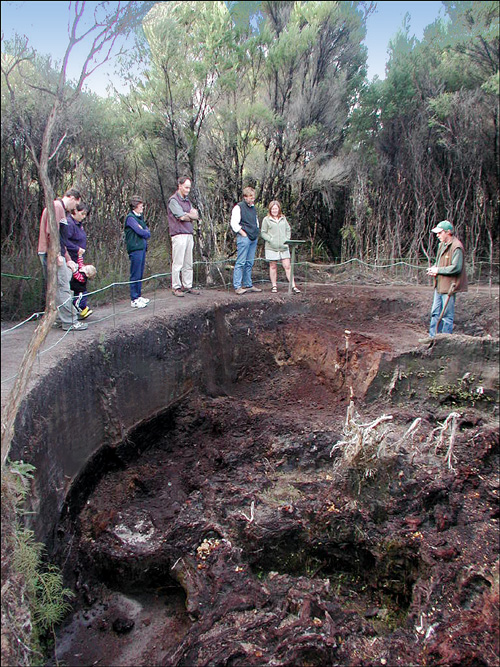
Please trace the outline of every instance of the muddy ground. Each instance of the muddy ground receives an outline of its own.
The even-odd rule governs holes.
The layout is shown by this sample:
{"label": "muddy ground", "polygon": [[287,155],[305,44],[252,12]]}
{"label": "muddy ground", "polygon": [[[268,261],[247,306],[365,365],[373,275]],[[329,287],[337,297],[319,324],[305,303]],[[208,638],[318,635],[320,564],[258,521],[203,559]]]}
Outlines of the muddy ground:
{"label": "muddy ground", "polygon": [[[139,453],[109,462],[86,496],[85,504],[60,524],[58,560],[76,593],[74,611],[58,631],[55,656],[60,665],[252,666],[406,665],[493,666],[499,664],[498,457],[498,381],[491,380],[497,371],[485,363],[486,382],[476,372],[482,343],[498,342],[498,293],[482,288],[458,297],[454,340],[463,357],[463,377],[452,388],[419,383],[431,358],[447,359],[448,347],[425,341],[431,292],[418,288],[340,288],[319,287],[300,297],[315,303],[309,314],[279,319],[272,328],[257,331],[261,353],[247,366],[240,368],[235,382],[207,393],[194,390],[184,401],[141,432],[145,441]],[[410,352],[421,373],[399,363],[398,374],[380,381],[380,359],[403,358]],[[291,298],[267,293],[248,303],[249,310],[258,307],[258,299]]]}

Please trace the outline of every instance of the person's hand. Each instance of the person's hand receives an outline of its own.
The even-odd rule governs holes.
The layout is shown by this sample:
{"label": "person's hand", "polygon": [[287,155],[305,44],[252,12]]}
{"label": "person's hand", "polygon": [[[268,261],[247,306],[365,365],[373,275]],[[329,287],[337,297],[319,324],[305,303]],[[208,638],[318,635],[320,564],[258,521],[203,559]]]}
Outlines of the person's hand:
{"label": "person's hand", "polygon": [[241,228],[239,232],[239,234],[243,236],[243,237],[247,237],[247,234],[243,228]]}
{"label": "person's hand", "polygon": [[427,275],[432,276],[434,277],[438,275],[438,271],[437,267],[431,267],[427,269]]}
{"label": "person's hand", "polygon": [[79,249],[78,247],[78,256],[81,257],[85,254],[85,249],[80,247]]}
{"label": "person's hand", "polygon": [[58,255],[57,258],[57,265],[58,267],[62,267],[64,264],[64,257],[63,259],[62,255]]}
{"label": "person's hand", "polygon": [[192,208],[189,213],[190,218],[193,220],[198,220],[199,216],[199,214],[197,210],[193,208]]}
{"label": "person's hand", "polygon": [[67,266],[71,269],[72,273],[76,272],[78,270],[78,266],[74,261],[70,260],[68,261],[67,262]]}

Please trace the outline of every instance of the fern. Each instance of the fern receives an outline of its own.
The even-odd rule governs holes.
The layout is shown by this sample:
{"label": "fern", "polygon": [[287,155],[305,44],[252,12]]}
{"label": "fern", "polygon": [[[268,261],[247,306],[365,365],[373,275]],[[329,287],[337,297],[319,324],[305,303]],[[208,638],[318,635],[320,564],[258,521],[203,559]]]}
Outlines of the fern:
{"label": "fern", "polygon": [[40,564],[43,545],[34,541],[34,532],[22,527],[18,523],[15,535],[15,541],[13,559],[14,570],[23,574],[26,578],[27,584],[32,580],[33,573],[36,572]]}
{"label": "fern", "polygon": [[68,588],[64,588],[62,574],[57,566],[50,564],[43,566],[42,559],[44,545],[35,541],[33,531],[18,526],[13,561],[15,570],[24,575],[33,622],[40,634],[51,629],[64,618],[71,608],[69,598],[74,597],[74,593]]}
{"label": "fern", "polygon": [[18,504],[25,499],[30,487],[30,481],[34,478],[35,467],[32,465],[24,462],[22,460],[13,462],[7,461],[9,470],[11,474],[11,481],[14,487],[14,491],[17,497]]}
{"label": "fern", "polygon": [[54,626],[60,622],[71,609],[70,600],[75,594],[63,585],[63,577],[59,567],[44,562],[44,545],[36,541],[34,532],[23,525],[20,517],[25,513],[22,506],[30,489],[35,470],[34,466],[18,461],[9,463],[2,473],[2,484],[9,488],[8,503],[13,519],[6,546],[12,551],[11,563],[12,573],[22,581],[22,595],[28,603],[31,617],[31,650],[38,654],[43,643],[44,636],[48,633],[54,634]]}
{"label": "fern", "polygon": [[71,605],[68,599],[74,596],[73,592],[69,589],[63,587],[63,579],[59,568],[53,565],[49,565],[43,573],[39,573],[36,585],[36,601],[33,607],[33,618],[34,622],[40,629],[45,630],[51,629],[55,625],[60,622],[71,609]]}

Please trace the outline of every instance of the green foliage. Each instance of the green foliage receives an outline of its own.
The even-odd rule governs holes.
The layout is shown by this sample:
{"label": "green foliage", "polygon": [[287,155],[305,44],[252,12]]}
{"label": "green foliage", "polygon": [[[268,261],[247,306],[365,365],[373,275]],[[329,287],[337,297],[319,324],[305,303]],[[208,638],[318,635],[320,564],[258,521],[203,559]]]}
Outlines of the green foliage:
{"label": "green foliage", "polygon": [[236,27],[245,31],[249,30],[253,31],[258,29],[262,21],[262,15],[260,11],[262,2],[257,0],[255,1],[231,1],[225,2]]}
{"label": "green foliage", "polygon": [[351,241],[356,242],[359,238],[356,229],[353,225],[347,225],[342,226],[341,232],[341,236],[343,241]]}
{"label": "green foliage", "polygon": [[459,380],[455,383],[449,383],[439,384],[436,378],[430,385],[428,389],[430,395],[436,399],[454,406],[460,406],[475,405],[479,402],[488,403],[492,401],[490,396],[478,390],[482,383],[481,379],[477,380],[471,375],[467,375],[466,377]]}
{"label": "green foliage", "polygon": [[313,262],[319,262],[328,263],[330,260],[330,258],[326,244],[323,240],[319,240],[314,243],[311,249],[309,242],[304,248],[304,256],[306,256],[306,252]]}
{"label": "green foliage", "polygon": [[32,465],[24,462],[21,460],[12,462],[8,461],[7,463],[11,476],[12,485],[15,495],[15,502],[18,507],[24,499],[25,499],[30,487],[30,481],[33,479],[36,468]]}
{"label": "green foliage", "polygon": [[69,599],[75,595],[70,589],[64,588],[62,575],[58,567],[50,564],[46,565],[42,564],[43,545],[35,541],[33,532],[25,528],[18,527],[15,539],[13,562],[13,569],[24,577],[33,624],[38,636],[42,636],[46,631],[51,629],[64,618],[71,608]]}
{"label": "green foliage", "polygon": [[[13,524],[6,533],[11,536],[8,545],[2,544],[12,552],[10,567],[16,576],[21,576],[26,597],[29,606],[33,631],[32,641],[36,645],[41,641],[47,631],[52,631],[55,625],[61,621],[71,608],[70,600],[74,595],[72,591],[64,587],[62,575],[58,567],[49,563],[45,563],[43,557],[44,545],[35,540],[34,533],[14,518]],[[22,503],[28,492],[35,470],[33,466],[22,461],[8,462],[5,473],[10,478],[9,495],[12,499],[13,517],[23,514]],[[2,493],[2,503],[4,500],[4,493]]]}
{"label": "green foliage", "polygon": [[443,94],[433,99],[429,100],[429,107],[435,117],[430,119],[429,124],[431,127],[440,121],[442,121],[450,115],[453,109],[455,98],[452,93],[443,93]]}
{"label": "green foliage", "polygon": [[500,81],[499,72],[497,72],[490,76],[482,85],[482,90],[489,94],[494,95],[497,99],[500,94]]}

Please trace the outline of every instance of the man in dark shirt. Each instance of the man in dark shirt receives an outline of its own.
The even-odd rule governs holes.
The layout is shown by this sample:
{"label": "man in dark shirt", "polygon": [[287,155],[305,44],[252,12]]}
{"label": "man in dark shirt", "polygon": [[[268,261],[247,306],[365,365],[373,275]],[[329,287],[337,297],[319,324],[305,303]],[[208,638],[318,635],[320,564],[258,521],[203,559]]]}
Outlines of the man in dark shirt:
{"label": "man in dark shirt", "polygon": [[231,228],[236,233],[237,247],[237,258],[235,264],[233,276],[233,285],[236,294],[241,295],[247,292],[261,292],[261,289],[252,285],[252,273],[259,233],[259,223],[254,204],[255,200],[255,190],[250,187],[246,187],[243,191],[243,201],[234,206],[231,216]]}

